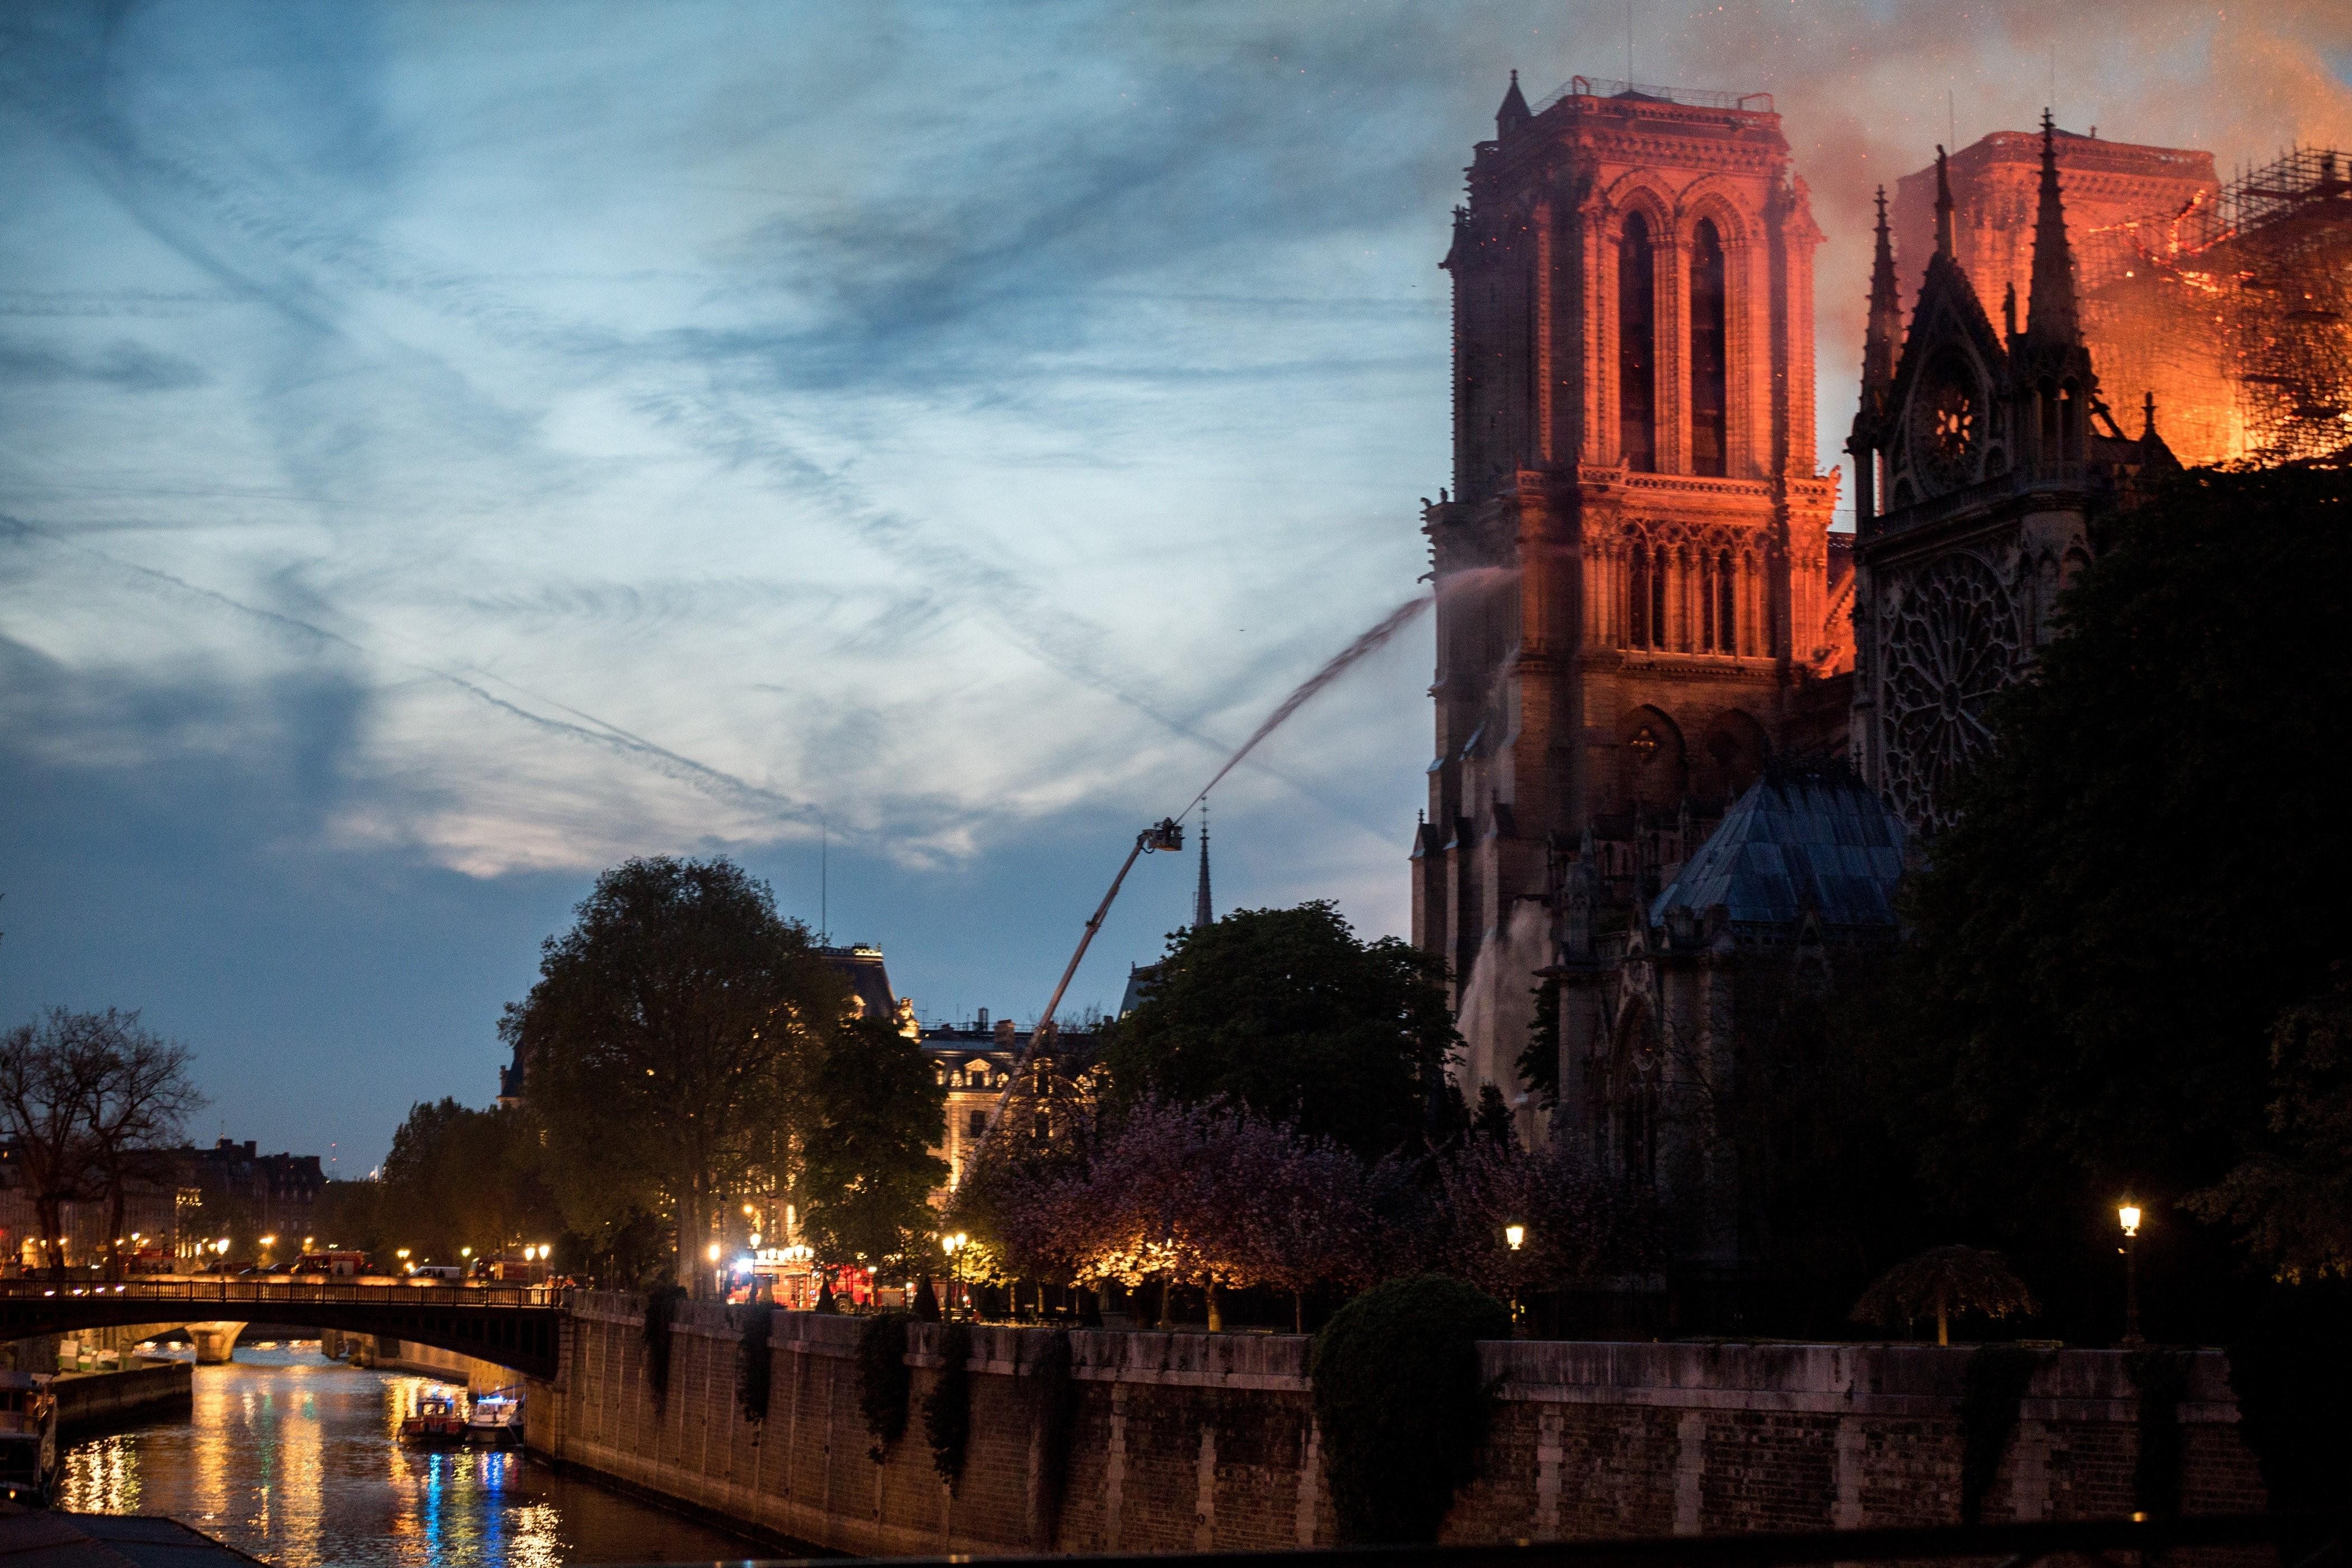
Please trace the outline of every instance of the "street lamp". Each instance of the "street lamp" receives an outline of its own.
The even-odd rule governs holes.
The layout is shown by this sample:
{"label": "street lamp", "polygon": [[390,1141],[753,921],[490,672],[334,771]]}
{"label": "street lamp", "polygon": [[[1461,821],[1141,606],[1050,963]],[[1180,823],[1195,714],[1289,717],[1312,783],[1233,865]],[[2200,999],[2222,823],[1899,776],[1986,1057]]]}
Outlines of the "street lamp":
{"label": "street lamp", "polygon": [[961,1281],[961,1254],[968,1242],[968,1236],[961,1231],[941,1237],[941,1245],[952,1266],[952,1279],[953,1300],[960,1308],[962,1303]]}
{"label": "street lamp", "polygon": [[2126,1330],[2122,1342],[2126,1347],[2136,1348],[2145,1343],[2139,1331],[2137,1298],[2136,1268],[2136,1246],[2143,1212],[2137,1204],[2126,1201],[2118,1206],[2117,1215],[2125,1240],[2121,1249],[2126,1260]]}
{"label": "street lamp", "polygon": [[[1504,1237],[1509,1250],[1516,1254],[1521,1250],[1526,1236],[1525,1226],[1512,1222],[1504,1227]],[[1513,1269],[1513,1293],[1510,1302],[1511,1320],[1515,1327],[1522,1321],[1523,1310],[1517,1290],[1517,1273]]]}

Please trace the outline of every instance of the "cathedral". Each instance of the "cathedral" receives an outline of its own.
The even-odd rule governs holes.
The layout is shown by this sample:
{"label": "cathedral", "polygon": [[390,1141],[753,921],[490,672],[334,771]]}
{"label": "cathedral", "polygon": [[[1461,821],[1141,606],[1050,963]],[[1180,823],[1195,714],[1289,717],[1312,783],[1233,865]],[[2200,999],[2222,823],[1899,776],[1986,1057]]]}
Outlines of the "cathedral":
{"label": "cathedral", "polygon": [[2146,479],[2179,468],[2156,427],[2153,397],[2144,401],[2138,434],[2126,434],[2105,402],[2084,336],[2053,127],[2045,117],[2038,176],[2032,266],[2022,322],[2013,283],[2004,289],[1998,331],[1956,252],[1955,205],[1940,149],[1935,240],[1907,330],[1900,320],[1895,265],[1883,209],[1878,226],[1861,401],[1849,448],[1856,466],[1855,661],[1850,743],[1856,769],[1915,832],[1950,821],[1957,782],[1984,752],[1987,702],[2020,676],[2050,634],[2056,597],[2095,552],[2103,523],[2132,504]]}
{"label": "cathedral", "polygon": [[1612,911],[1644,904],[1772,758],[1837,744],[1848,703],[1850,563],[1829,534],[1837,482],[1814,466],[1812,252],[1822,239],[1771,101],[1576,80],[1539,106],[1526,101],[1514,77],[1491,140],[1477,144],[1445,266],[1454,285],[1454,485],[1423,519],[1438,584],[1435,738],[1426,816],[1412,851],[1414,942],[1451,965],[1468,1054],[1464,1083],[1512,1085],[1534,1015],[1534,973],[1552,962],[1570,864]]}
{"label": "cathedral", "polygon": [[1759,1261],[1731,1141],[1716,1118],[1735,1077],[1740,995],[1832,973],[1842,952],[1895,939],[1896,885],[1926,837],[1951,817],[1954,779],[1982,752],[1988,700],[2022,674],[2051,631],[2053,601],[2147,480],[2178,468],[2146,400],[2132,433],[2111,412],[2085,344],[2053,126],[2039,137],[2026,295],[2004,289],[1999,328],[1957,254],[1955,205],[1940,149],[1933,242],[1907,318],[1882,193],[1853,456],[1855,531],[1830,532],[1837,480],[1813,467],[1811,252],[1821,240],[1771,101],[1577,80],[1538,106],[1512,80],[1491,141],[1477,144],[1445,266],[1454,282],[1454,486],[1423,512],[1438,598],[1430,801],[1412,852],[1414,940],[1454,975],[1465,1093],[1493,1082],[1514,1099],[1523,1137],[1576,1139],[1601,1168],[1650,1184],[1666,1201],[1677,1269],[1735,1275]]}

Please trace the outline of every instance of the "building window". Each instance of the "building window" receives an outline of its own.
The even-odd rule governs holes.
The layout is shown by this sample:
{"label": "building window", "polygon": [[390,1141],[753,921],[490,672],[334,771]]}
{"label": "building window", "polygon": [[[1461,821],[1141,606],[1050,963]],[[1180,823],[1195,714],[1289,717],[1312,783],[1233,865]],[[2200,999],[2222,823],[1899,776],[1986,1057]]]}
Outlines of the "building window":
{"label": "building window", "polygon": [[1637,542],[1633,547],[1630,573],[1629,639],[1632,647],[1646,647],[1651,646],[1653,622],[1650,605],[1651,553],[1646,546]]}
{"label": "building window", "polygon": [[987,1130],[988,1112],[984,1110],[974,1110],[969,1112],[967,1126],[967,1138],[976,1141],[983,1138]]}
{"label": "building window", "polygon": [[1622,459],[1629,468],[1648,472],[1655,469],[1654,269],[1652,238],[1646,218],[1638,212],[1628,215],[1620,244],[1618,262],[1620,441]]}
{"label": "building window", "polygon": [[1717,645],[1719,650],[1727,653],[1738,653],[1737,625],[1737,574],[1734,556],[1727,550],[1718,558],[1717,575],[1717,607],[1716,616]]}
{"label": "building window", "polygon": [[1727,271],[1725,255],[1715,224],[1702,219],[1695,233],[1690,282],[1692,449],[1692,473],[1720,477],[1727,473]]}
{"label": "building window", "polygon": [[1714,560],[1703,554],[1699,558],[1699,590],[1700,608],[1699,650],[1707,652],[1716,647],[1716,597],[1714,592],[1716,569]]}
{"label": "building window", "polygon": [[1650,646],[1662,648],[1668,646],[1668,600],[1667,583],[1670,553],[1663,548],[1654,552],[1649,584]]}

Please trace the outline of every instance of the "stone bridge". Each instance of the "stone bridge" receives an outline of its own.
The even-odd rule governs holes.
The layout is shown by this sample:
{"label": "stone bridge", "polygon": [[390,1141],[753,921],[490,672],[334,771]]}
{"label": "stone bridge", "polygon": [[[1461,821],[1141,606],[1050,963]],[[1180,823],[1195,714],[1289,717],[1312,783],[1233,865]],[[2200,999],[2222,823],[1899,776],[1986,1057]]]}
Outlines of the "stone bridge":
{"label": "stone bridge", "polygon": [[204,1362],[225,1361],[237,1331],[245,1322],[260,1321],[396,1338],[468,1355],[543,1380],[553,1378],[560,1364],[566,1291],[530,1286],[292,1281],[268,1278],[136,1279],[121,1282],[28,1279],[0,1280],[0,1341],[135,1324],[185,1323]]}

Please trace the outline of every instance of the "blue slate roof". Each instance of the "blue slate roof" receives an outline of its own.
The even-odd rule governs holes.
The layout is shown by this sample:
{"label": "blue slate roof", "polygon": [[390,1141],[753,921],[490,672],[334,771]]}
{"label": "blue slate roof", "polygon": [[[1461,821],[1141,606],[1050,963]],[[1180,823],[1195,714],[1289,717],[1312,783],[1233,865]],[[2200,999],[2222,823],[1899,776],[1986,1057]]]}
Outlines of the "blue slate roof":
{"label": "blue slate roof", "polygon": [[1892,898],[1904,868],[1905,828],[1898,818],[1862,782],[1844,774],[1771,773],[1747,790],[1652,905],[1649,921],[1659,924],[1671,909],[1683,908],[1702,915],[1716,905],[1725,906],[1733,923],[1754,925],[1793,925],[1809,904],[1827,925],[1893,927],[1896,922]]}

